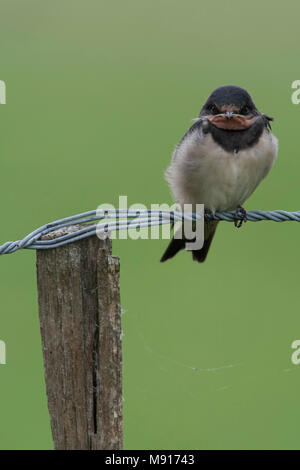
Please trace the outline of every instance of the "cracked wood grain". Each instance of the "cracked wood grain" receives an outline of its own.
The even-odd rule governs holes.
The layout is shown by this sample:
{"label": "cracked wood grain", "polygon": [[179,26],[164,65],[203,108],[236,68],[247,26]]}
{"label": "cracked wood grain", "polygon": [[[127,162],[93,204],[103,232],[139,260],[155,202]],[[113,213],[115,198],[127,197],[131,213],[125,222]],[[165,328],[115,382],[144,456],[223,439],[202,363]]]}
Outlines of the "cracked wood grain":
{"label": "cracked wood grain", "polygon": [[[119,259],[111,255],[111,239],[101,240],[94,236],[71,244],[53,249],[37,251],[37,273],[38,299],[47,396],[55,450],[70,449],[100,450],[105,449],[122,449],[122,380],[121,317],[119,277],[120,268]],[[60,236],[53,231],[52,236]]]}

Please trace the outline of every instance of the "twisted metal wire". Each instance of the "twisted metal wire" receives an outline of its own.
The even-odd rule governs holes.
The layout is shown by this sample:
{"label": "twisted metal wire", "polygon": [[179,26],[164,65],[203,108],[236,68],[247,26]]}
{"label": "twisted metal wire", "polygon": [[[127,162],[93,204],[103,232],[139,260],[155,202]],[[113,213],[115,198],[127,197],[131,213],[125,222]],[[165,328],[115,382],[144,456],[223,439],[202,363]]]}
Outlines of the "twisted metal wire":
{"label": "twisted metal wire", "polygon": [[[189,214],[175,211],[150,211],[142,210],[109,209],[101,211],[95,210],[79,214],[49,223],[33,231],[21,240],[15,241],[9,241],[0,246],[0,255],[6,254],[10,254],[22,249],[47,249],[59,247],[94,235],[114,231],[133,228],[139,228],[169,224],[184,220],[198,220],[200,215],[193,213]],[[289,212],[281,210],[267,211],[254,210],[247,212],[247,220],[254,222],[265,220],[278,222],[295,221],[300,222],[300,211],[293,212]],[[232,211],[225,211],[227,212],[205,213],[205,220],[215,220],[233,222],[243,218],[243,214]],[[79,230],[48,240],[40,238],[55,230],[61,229],[73,225],[80,225]],[[90,224],[90,222],[100,221],[105,219],[116,219],[116,221]]]}

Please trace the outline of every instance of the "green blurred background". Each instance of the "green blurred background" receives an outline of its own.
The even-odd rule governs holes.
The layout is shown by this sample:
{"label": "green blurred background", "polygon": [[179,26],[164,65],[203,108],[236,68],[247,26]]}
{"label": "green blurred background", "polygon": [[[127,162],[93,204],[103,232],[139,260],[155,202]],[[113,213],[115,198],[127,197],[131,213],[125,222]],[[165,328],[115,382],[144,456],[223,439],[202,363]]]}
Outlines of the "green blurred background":
{"label": "green blurred background", "polygon": [[[38,226],[53,220],[95,208],[102,203],[118,204],[118,195],[127,195],[129,203],[171,203],[172,199],[163,175],[174,147],[199,111],[208,94],[220,84],[237,84],[249,90],[260,110],[276,118],[273,129],[280,142],[279,158],[268,177],[246,204],[247,209],[300,209],[298,144],[300,107],[291,103],[291,82],[299,78],[299,1],[210,2],[167,0],[153,1],[54,0],[42,1],[0,0],[0,78],[7,84],[7,105],[0,105],[1,232],[0,243],[21,238]],[[299,224],[249,223],[240,230],[224,222],[220,226],[207,262],[201,266],[191,261],[191,256],[183,253],[162,266],[158,261],[167,243],[163,240],[115,241],[113,253],[121,257],[121,288],[123,315],[124,403],[124,445],[126,449],[300,449],[299,367],[291,363],[291,342],[300,338],[299,295]],[[0,258],[0,293],[1,299],[0,338],[7,344],[7,365],[0,365],[0,449],[49,449],[52,445],[45,391],[37,307],[34,251],[25,251]]]}

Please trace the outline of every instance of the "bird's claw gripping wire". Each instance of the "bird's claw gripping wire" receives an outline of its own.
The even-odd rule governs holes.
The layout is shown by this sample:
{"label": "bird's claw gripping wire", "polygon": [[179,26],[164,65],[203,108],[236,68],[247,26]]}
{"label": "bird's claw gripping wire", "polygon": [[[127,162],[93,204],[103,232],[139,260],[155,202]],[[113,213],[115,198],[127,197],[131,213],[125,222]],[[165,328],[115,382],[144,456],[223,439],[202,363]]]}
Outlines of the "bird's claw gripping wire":
{"label": "bird's claw gripping wire", "polygon": [[235,227],[239,228],[242,226],[243,222],[246,222],[247,220],[247,212],[243,207],[239,206],[238,206],[235,212],[234,217],[234,223]]}

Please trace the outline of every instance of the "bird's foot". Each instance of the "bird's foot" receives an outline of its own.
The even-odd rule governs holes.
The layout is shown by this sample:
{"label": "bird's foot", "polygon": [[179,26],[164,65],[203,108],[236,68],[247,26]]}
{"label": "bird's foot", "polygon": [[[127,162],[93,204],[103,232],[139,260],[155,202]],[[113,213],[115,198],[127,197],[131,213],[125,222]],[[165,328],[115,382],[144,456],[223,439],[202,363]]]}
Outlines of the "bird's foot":
{"label": "bird's foot", "polygon": [[245,209],[243,207],[239,206],[238,206],[235,212],[234,217],[234,223],[235,227],[239,228],[242,226],[243,222],[246,222],[247,220],[247,213]]}

